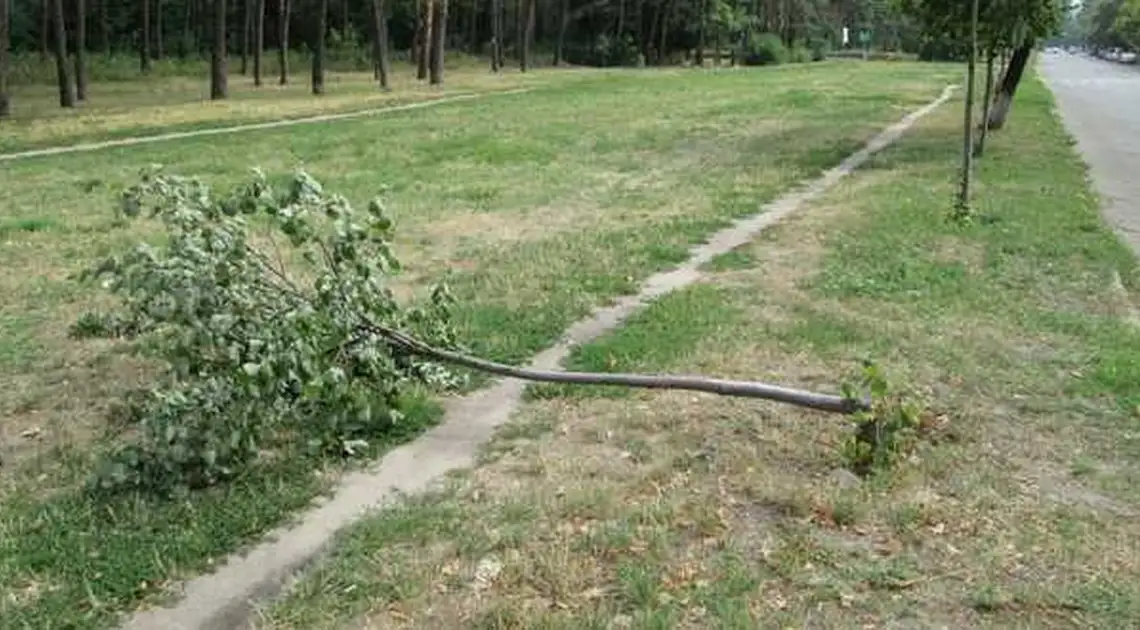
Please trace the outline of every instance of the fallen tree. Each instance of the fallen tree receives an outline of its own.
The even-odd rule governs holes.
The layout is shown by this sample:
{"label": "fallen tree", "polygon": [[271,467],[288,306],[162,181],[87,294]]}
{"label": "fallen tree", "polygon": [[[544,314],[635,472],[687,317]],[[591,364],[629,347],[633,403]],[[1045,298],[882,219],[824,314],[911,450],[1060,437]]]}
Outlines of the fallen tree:
{"label": "fallen tree", "polygon": [[[71,329],[74,336],[128,339],[165,369],[151,386],[124,398],[119,421],[134,427],[132,440],[107,452],[93,480],[100,489],[141,488],[168,490],[212,485],[234,476],[256,459],[284,450],[329,456],[351,455],[401,422],[408,385],[419,384],[435,390],[455,389],[464,379],[445,365],[459,366],[506,377],[541,382],[700,391],[727,396],[758,398],[853,417],[858,442],[878,441],[855,449],[863,459],[879,456],[879,443],[914,422],[883,407],[887,386],[877,371],[863,374],[869,398],[846,386],[842,395],[823,394],[764,383],[688,376],[547,371],[510,366],[462,353],[449,317],[454,299],[443,285],[432,287],[428,303],[410,308],[396,302],[387,281],[400,267],[390,248],[391,223],[376,200],[362,217],[339,195],[329,194],[308,174],[298,172],[283,192],[274,190],[262,174],[220,198],[199,181],[147,171],[139,184],[124,192],[120,218],[148,217],[162,222],[167,236],[159,247],[141,243],[123,255],[111,257],[85,274],[120,298],[117,310],[85,313]],[[889,414],[905,422],[879,422]]]}

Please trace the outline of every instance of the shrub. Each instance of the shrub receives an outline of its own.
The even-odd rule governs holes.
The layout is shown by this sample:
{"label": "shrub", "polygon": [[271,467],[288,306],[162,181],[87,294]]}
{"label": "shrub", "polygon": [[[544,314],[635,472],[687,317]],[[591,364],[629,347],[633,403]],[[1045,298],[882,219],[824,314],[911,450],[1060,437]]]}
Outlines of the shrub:
{"label": "shrub", "polygon": [[316,180],[299,172],[279,194],[260,173],[228,195],[217,197],[202,183],[152,170],[123,194],[122,217],[129,219],[145,215],[159,220],[167,233],[162,245],[140,244],[84,273],[85,279],[100,279],[120,303],[113,311],[85,313],[73,327],[72,335],[128,338],[164,366],[153,387],[127,396],[122,406],[135,431],[134,439],[107,452],[93,478],[98,489],[140,488],[156,490],[208,486],[233,476],[264,454],[279,452],[340,456],[351,455],[401,422],[404,386],[415,382],[448,387],[459,381],[450,372],[397,351],[362,330],[372,323],[405,329],[436,344],[454,345],[448,314],[451,299],[444,286],[435,287],[425,308],[401,308],[385,282],[400,267],[389,246],[391,224],[377,200],[360,217],[343,197],[327,194]]}
{"label": "shrub", "polygon": [[[855,426],[855,432],[848,437],[841,447],[841,457],[849,468],[861,475],[889,469],[908,456],[917,445],[921,423],[922,406],[900,393],[891,390],[884,374],[879,367],[871,363],[865,363],[860,384],[870,391],[870,408],[856,413],[852,416]],[[844,397],[858,399],[854,386],[844,386]]]}
{"label": "shrub", "polygon": [[761,33],[750,36],[747,40],[739,56],[742,64],[747,66],[772,65],[783,63],[788,60],[789,52],[777,35],[770,33]]}

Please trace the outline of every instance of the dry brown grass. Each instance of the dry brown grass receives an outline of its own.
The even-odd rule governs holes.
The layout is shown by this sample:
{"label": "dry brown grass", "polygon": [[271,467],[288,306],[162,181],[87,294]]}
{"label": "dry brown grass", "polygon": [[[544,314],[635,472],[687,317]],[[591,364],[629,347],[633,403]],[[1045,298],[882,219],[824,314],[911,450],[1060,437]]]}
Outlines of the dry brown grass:
{"label": "dry brown grass", "polygon": [[[1062,378],[1045,367],[1070,361],[1074,340],[996,317],[995,312],[956,304],[931,312],[912,301],[823,295],[815,283],[831,271],[836,237],[870,230],[876,208],[905,191],[924,186],[949,199],[953,172],[947,163],[918,162],[864,174],[713,269],[706,280],[733,315],[659,368],[774,381],[817,389],[833,389],[857,348],[876,347],[893,378],[932,398],[936,426],[913,455],[888,474],[863,480],[845,471],[836,450],[848,431],[839,418],[769,404],[674,392],[605,397],[583,395],[530,402],[490,448],[485,464],[450,482],[442,491],[377,516],[349,536],[333,560],[314,571],[263,625],[268,628],[681,628],[826,627],[830,628],[1127,627],[1140,605],[1140,531],[1135,525],[1137,495],[1121,486],[1134,476],[1134,462],[1110,444],[1120,431],[1104,424],[1113,413],[1099,397],[1071,398],[1060,393]],[[983,241],[931,231],[920,251],[933,263],[962,264],[966,281],[981,288],[990,251]],[[922,127],[929,134],[952,129],[959,115],[948,108]],[[1042,297],[1030,288],[1007,308],[1011,313]],[[618,336],[607,345],[620,357],[630,339]],[[651,308],[663,322],[670,305],[667,299]]]}

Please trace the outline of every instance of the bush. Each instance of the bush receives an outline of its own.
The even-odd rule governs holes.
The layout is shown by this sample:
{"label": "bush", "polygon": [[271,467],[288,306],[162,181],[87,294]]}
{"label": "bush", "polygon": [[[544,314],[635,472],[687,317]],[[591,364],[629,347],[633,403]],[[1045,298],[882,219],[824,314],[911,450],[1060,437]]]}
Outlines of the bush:
{"label": "bush", "polygon": [[777,35],[770,33],[761,33],[750,36],[744,46],[739,56],[742,64],[747,66],[774,65],[786,62],[789,58],[789,52]]}
{"label": "bush", "polygon": [[114,311],[85,313],[72,329],[72,335],[128,338],[165,367],[151,389],[130,394],[121,405],[136,437],[106,454],[93,479],[99,489],[135,488],[166,491],[212,485],[233,476],[265,454],[281,453],[329,456],[352,455],[401,423],[402,391],[411,382],[447,387],[459,382],[449,371],[396,351],[368,332],[372,323],[408,330],[436,344],[454,345],[454,334],[448,322],[449,295],[444,287],[433,287],[430,303],[423,309],[401,308],[385,282],[400,267],[389,248],[390,224],[379,201],[372,202],[363,218],[340,196],[327,194],[310,176],[299,172],[279,195],[260,173],[227,196],[216,197],[200,182],[150,171],[123,195],[122,216],[129,219],[145,214],[160,221],[167,234],[161,246],[142,244],[91,269],[83,277],[103,280],[103,286],[120,299]]}

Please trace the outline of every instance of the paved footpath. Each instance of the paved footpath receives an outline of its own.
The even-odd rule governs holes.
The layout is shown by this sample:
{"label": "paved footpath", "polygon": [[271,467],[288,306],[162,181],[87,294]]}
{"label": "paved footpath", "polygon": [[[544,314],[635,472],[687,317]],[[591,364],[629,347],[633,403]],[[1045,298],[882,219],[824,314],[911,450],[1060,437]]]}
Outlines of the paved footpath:
{"label": "paved footpath", "polygon": [[[1127,66],[1086,56],[1085,55],[1041,55],[1039,66],[1043,76],[1056,97],[1064,123],[1077,140],[1079,148],[1089,165],[1096,190],[1101,195],[1106,219],[1123,237],[1136,253],[1140,256],[1140,67]],[[1011,116],[1015,125],[1017,103],[1015,99]]]}

